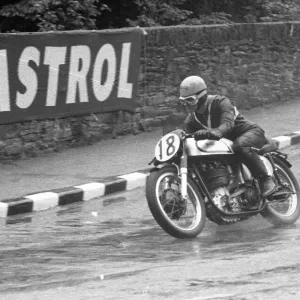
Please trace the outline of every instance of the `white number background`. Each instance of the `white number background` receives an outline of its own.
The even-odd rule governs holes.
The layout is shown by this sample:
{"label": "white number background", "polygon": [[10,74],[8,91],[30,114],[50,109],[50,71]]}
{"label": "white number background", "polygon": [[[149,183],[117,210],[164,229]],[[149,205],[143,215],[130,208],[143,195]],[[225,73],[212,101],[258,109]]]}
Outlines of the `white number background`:
{"label": "white number background", "polygon": [[[176,134],[170,133],[164,136],[163,136],[157,144],[155,150],[155,156],[158,161],[166,161],[168,160],[176,154],[180,146],[180,139]],[[170,141],[174,141],[171,143],[170,145]]]}

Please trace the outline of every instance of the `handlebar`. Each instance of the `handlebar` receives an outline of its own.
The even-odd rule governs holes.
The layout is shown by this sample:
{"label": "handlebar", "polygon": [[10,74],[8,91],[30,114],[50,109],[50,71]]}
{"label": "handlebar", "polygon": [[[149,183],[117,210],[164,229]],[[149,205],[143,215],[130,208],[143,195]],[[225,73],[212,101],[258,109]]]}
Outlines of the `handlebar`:
{"label": "handlebar", "polygon": [[184,138],[194,138],[195,135],[193,134],[183,132],[182,135]]}
{"label": "handlebar", "polygon": [[[184,139],[189,138],[193,138],[197,141],[201,140],[205,140],[209,138],[207,138],[206,137],[204,138],[198,138],[200,137],[196,138],[198,137],[194,134],[183,132],[182,131],[182,135]],[[211,136],[211,138],[208,139],[210,140],[215,140],[217,141],[221,139],[219,138],[212,138]]]}

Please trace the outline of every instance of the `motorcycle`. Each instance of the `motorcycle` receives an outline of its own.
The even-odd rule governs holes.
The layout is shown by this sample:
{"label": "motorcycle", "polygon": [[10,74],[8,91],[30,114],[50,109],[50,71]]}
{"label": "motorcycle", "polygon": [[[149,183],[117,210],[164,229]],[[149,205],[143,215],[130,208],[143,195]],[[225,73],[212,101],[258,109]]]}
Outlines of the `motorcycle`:
{"label": "motorcycle", "polygon": [[276,192],[266,198],[262,197],[259,183],[257,179],[253,177],[250,171],[238,158],[232,149],[233,142],[224,138],[217,140],[195,140],[193,134],[189,134],[181,129],[176,129],[162,136],[155,147],[155,156],[149,165],[154,164],[147,179],[146,186],[146,197],[149,208],[155,220],[167,233],[176,238],[193,238],[200,234],[205,226],[206,218],[219,225],[229,225],[249,218],[255,215],[260,214],[273,225],[293,224],[299,218],[300,212],[299,198],[300,194],[299,185],[291,169],[291,164],[287,158],[287,154],[278,151],[278,146],[273,140],[269,139],[267,144],[260,149],[251,148],[252,151],[256,151],[267,169],[269,175],[273,176],[276,184]]}

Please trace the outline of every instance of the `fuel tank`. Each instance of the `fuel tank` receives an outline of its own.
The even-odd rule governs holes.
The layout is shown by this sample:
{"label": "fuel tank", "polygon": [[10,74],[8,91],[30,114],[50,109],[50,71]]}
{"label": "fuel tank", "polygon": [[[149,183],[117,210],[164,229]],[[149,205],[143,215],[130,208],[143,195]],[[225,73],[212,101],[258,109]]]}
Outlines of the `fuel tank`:
{"label": "fuel tank", "polygon": [[223,138],[218,141],[212,140],[203,140],[197,141],[193,138],[190,138],[186,139],[186,145],[188,156],[192,157],[201,156],[206,156],[219,154],[222,155],[230,155],[234,154],[232,147],[233,142],[227,139]]}

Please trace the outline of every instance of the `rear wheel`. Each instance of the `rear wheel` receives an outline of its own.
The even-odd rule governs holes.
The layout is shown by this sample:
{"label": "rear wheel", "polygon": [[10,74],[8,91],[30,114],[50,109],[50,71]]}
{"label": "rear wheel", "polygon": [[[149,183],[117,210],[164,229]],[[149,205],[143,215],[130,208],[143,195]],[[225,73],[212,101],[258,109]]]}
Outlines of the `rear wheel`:
{"label": "rear wheel", "polygon": [[167,166],[155,171],[151,172],[147,180],[146,189],[146,194],[148,205],[153,216],[159,225],[170,235],[177,238],[194,238],[202,231],[205,225],[206,218],[204,201],[194,181],[190,178],[188,178],[188,188],[187,186],[188,195],[187,200],[183,200],[181,196],[181,181],[178,176],[176,168],[171,166]]}
{"label": "rear wheel", "polygon": [[279,176],[284,185],[283,192],[293,192],[290,195],[284,196],[268,203],[264,211],[261,213],[263,217],[267,219],[271,224],[278,225],[292,224],[292,223],[296,222],[300,215],[300,206],[299,202],[300,192],[299,185],[294,175],[286,164],[281,160],[275,157],[274,158],[274,162],[277,168]]}

